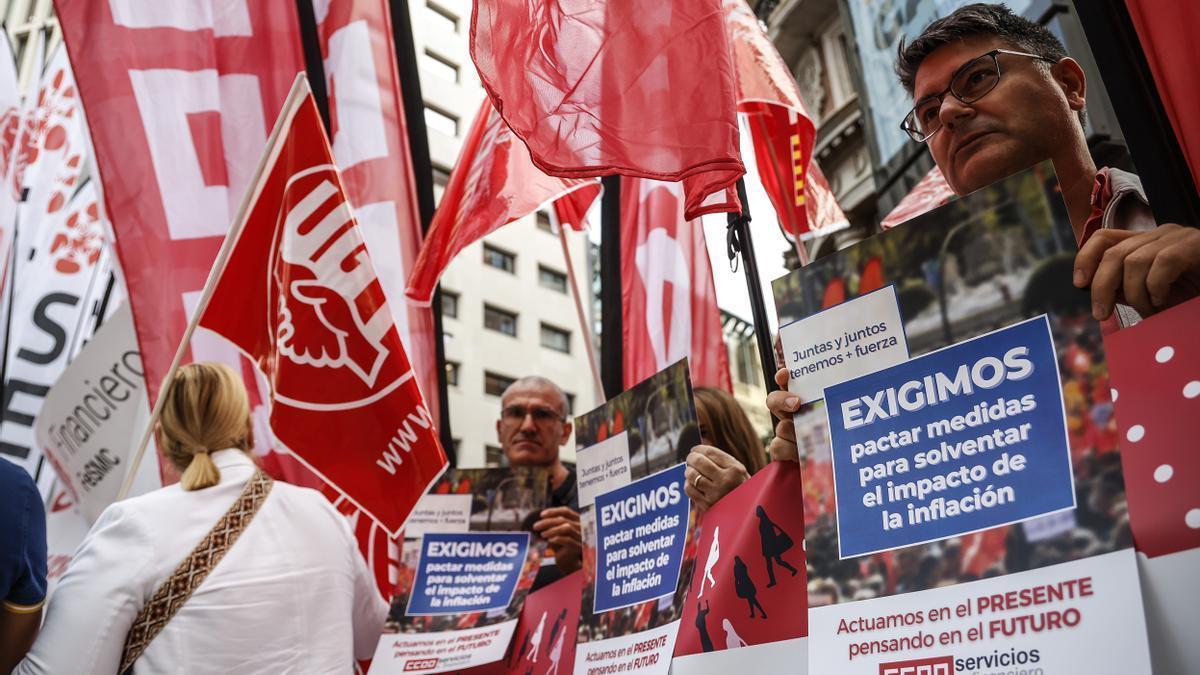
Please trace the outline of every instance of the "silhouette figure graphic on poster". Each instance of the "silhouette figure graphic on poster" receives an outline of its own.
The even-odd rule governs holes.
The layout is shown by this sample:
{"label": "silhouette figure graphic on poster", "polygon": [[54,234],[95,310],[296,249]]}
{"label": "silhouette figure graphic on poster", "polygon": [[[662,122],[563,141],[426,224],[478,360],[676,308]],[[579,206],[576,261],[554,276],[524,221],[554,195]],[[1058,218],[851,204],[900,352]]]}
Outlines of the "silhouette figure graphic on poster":
{"label": "silhouette figure graphic on poster", "polygon": [[736,596],[747,600],[750,612],[750,618],[754,618],[756,606],[761,613],[763,619],[768,618],[765,610],[757,598],[757,588],[750,577],[747,566],[740,556],[734,556],[734,579]]}
{"label": "silhouette figure graphic on poster", "polygon": [[695,625],[698,631],[703,651],[708,652],[714,651],[714,647],[707,628],[706,618],[710,611],[709,603],[705,602],[703,608],[699,602],[697,604],[697,612],[695,620]]}
{"label": "silhouette figure graphic on poster", "polygon": [[755,510],[759,520],[759,532],[761,543],[762,553],[765,559],[769,579],[768,588],[775,586],[776,582],[773,561],[790,571],[792,576],[796,575],[798,570],[782,558],[783,554],[792,548],[794,544],[792,538],[769,518],[763,506],[759,505]]}
{"label": "silhouette figure graphic on poster", "polygon": [[734,649],[749,646],[736,632],[730,620],[727,617],[722,624],[726,634],[726,649]]}
{"label": "silhouette figure graphic on poster", "polygon": [[566,619],[567,611],[564,607],[552,625],[548,640],[553,643],[558,632],[562,628]]}
{"label": "silhouette figure graphic on poster", "polygon": [[537,655],[539,650],[545,627],[547,612],[543,611],[539,623],[533,634],[531,641],[531,645],[529,657],[532,663],[537,663]]}
{"label": "silhouette figure graphic on poster", "polygon": [[551,667],[547,669],[545,675],[558,674],[559,667],[562,656],[566,631],[563,631],[558,634],[557,640],[555,641],[549,656]]}
{"label": "silhouette figure graphic on poster", "polygon": [[521,647],[516,657],[518,661],[524,659],[530,643],[530,632],[526,628],[521,643]]}
{"label": "silhouette figure graphic on poster", "polygon": [[716,581],[712,573],[720,555],[719,532],[719,526],[714,529],[712,543],[705,564],[705,576],[701,579],[700,588],[697,598],[698,600],[702,596],[705,589],[704,581],[709,581],[709,588],[715,587]]}

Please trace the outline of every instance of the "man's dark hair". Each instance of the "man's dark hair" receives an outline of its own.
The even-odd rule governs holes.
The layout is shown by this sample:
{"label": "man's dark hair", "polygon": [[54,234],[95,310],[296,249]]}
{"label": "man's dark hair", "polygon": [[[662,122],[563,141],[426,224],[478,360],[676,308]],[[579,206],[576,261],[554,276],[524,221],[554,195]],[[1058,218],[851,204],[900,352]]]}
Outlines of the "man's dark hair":
{"label": "man's dark hair", "polygon": [[978,3],[964,6],[947,16],[931,22],[917,38],[907,45],[903,36],[899,44],[895,71],[908,94],[913,95],[916,74],[924,59],[938,49],[952,42],[979,35],[993,35],[1000,38],[1012,48],[1058,61],[1067,56],[1064,46],[1058,38],[1041,25],[1015,14],[1004,5]]}
{"label": "man's dark hair", "polygon": [[[1067,56],[1065,48],[1060,40],[1046,28],[1013,12],[1002,4],[977,3],[964,6],[947,16],[931,22],[918,37],[907,44],[903,35],[899,43],[895,71],[900,81],[911,97],[914,92],[916,74],[924,59],[938,49],[948,44],[965,38],[982,35],[996,36],[1013,49],[1028,52],[1057,62]],[[1085,111],[1078,114],[1081,125],[1085,122]]]}

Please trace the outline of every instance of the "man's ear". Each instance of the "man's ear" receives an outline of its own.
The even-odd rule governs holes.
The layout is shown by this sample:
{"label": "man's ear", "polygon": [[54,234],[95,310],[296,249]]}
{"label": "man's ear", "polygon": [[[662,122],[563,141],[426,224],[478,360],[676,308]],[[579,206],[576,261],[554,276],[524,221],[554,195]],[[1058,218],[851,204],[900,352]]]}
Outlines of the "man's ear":
{"label": "man's ear", "polygon": [[1080,64],[1072,58],[1066,57],[1051,67],[1051,74],[1055,81],[1063,92],[1071,109],[1077,112],[1083,110],[1086,106],[1086,76]]}
{"label": "man's ear", "polygon": [[568,418],[563,425],[563,431],[559,443],[560,446],[566,444],[573,430],[573,421]]}
{"label": "man's ear", "polygon": [[502,422],[499,418],[495,424],[496,433],[497,441],[503,445],[503,439],[501,435],[501,428]]}

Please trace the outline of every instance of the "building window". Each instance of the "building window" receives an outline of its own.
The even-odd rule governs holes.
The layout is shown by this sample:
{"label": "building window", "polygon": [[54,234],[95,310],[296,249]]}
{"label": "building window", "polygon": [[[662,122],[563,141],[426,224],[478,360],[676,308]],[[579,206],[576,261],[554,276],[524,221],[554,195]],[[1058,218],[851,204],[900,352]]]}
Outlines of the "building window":
{"label": "building window", "polygon": [[423,52],[420,65],[422,69],[434,75],[450,82],[459,83],[459,66],[448,59],[427,49]]}
{"label": "building window", "polygon": [[484,263],[492,267],[511,273],[515,273],[515,255],[487,244],[483,246],[483,257]]}
{"label": "building window", "polygon": [[447,9],[427,0],[425,5],[426,11],[426,16],[432,24],[439,25],[452,32],[458,32],[459,26],[459,17]]}
{"label": "building window", "polygon": [[553,234],[554,230],[549,213],[542,211],[538,211],[536,214],[536,224],[539,229]]}
{"label": "building window", "polygon": [[508,377],[491,372],[485,371],[485,394],[500,397],[507,388],[515,382],[515,378]]}
{"label": "building window", "polygon": [[458,318],[459,314],[459,293],[443,290],[441,292],[441,311],[443,316],[449,318]]}
{"label": "building window", "polygon": [[566,293],[568,289],[567,282],[567,275],[547,267],[539,265],[539,284],[543,287],[563,293]]}
{"label": "building window", "polygon": [[450,386],[459,386],[459,378],[460,364],[452,361],[446,361],[445,366],[447,384]]}
{"label": "building window", "polygon": [[570,331],[563,330],[547,324],[541,323],[541,346],[565,353],[570,353],[570,341],[571,335]]}
{"label": "building window", "polygon": [[448,183],[450,176],[450,170],[435,164],[432,167],[433,181],[436,186],[444,188]]}
{"label": "building window", "polygon": [[571,393],[565,392],[564,393],[567,399],[567,408],[566,413],[568,417],[572,416],[575,409],[575,395]]}
{"label": "building window", "polygon": [[485,304],[484,309],[484,322],[485,328],[506,334],[513,337],[517,336],[517,314]]}
{"label": "building window", "polygon": [[490,468],[496,468],[508,466],[507,460],[501,448],[496,446],[488,445],[485,448],[485,467]]}
{"label": "building window", "polygon": [[459,121],[457,117],[449,113],[434,108],[427,105],[424,109],[424,116],[427,127],[438,131],[446,135],[457,138]]}

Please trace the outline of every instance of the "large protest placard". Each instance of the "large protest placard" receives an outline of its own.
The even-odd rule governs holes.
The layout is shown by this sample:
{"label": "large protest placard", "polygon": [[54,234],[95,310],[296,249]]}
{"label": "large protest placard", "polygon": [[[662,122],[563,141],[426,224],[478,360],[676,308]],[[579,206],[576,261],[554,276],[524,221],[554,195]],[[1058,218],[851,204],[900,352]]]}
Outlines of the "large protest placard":
{"label": "large protest placard", "polygon": [[1196,569],[1200,568],[1200,456],[1197,452],[1196,417],[1200,412],[1200,348],[1193,336],[1200,323],[1200,299],[1194,299],[1104,337],[1112,374],[1112,395],[1118,422],[1118,433],[1127,488],[1129,522],[1138,553],[1154,672],[1200,672],[1200,641],[1195,640],[1195,626],[1200,625],[1200,607],[1197,603]]}
{"label": "large protest placard", "polygon": [[[127,304],[120,307],[96,332],[47,393],[35,422],[35,432],[38,443],[56,471],[64,487],[88,523],[94,523],[101,513],[115,498],[130,463],[129,459],[147,423],[150,413],[141,357],[137,347],[131,312]],[[152,448],[138,469],[130,494],[141,494],[160,487],[157,453]]]}
{"label": "large protest placard", "polygon": [[[1125,493],[1100,328],[1091,318],[1088,292],[1074,288],[1071,278],[1076,247],[1052,169],[1044,164],[943,206],[896,228],[820,260],[775,282],[784,353],[801,352],[809,346],[786,327],[794,321],[819,322],[834,307],[855,306],[890,286],[911,359],[894,360],[896,348],[865,332],[859,342],[878,346],[853,358],[877,359],[868,373],[849,373],[821,383],[821,400],[807,399],[795,418],[803,465],[806,552],[809,566],[809,671],[823,673],[983,672],[1040,669],[1044,672],[1149,672],[1149,655],[1136,567],[1125,509]],[[850,312],[859,323],[824,327],[856,336],[887,314]],[[788,383],[794,393],[809,387],[803,372]]]}
{"label": "large protest placard", "polygon": [[389,616],[372,662],[370,673],[435,673],[457,671],[500,661],[505,657],[522,610],[546,553],[546,541],[531,530],[549,500],[549,476],[543,468],[516,467],[499,469],[460,469],[445,473],[418,503],[409,522],[415,526],[406,532]]}
{"label": "large protest placard", "polygon": [[802,489],[799,465],[793,462],[772,462],[703,513],[697,529],[697,558],[682,617],[672,668],[674,675],[726,675],[734,669],[749,673],[774,672],[790,667],[792,672],[802,672],[807,658],[808,607],[802,600],[807,594],[806,562],[803,547],[803,512],[794,504]]}
{"label": "large protest placard", "polygon": [[577,467],[580,495],[584,579],[574,672],[583,675],[610,673],[666,673],[670,667],[687,587],[696,559],[694,519],[690,502],[684,491],[684,457],[700,440],[686,358],[576,419]]}

